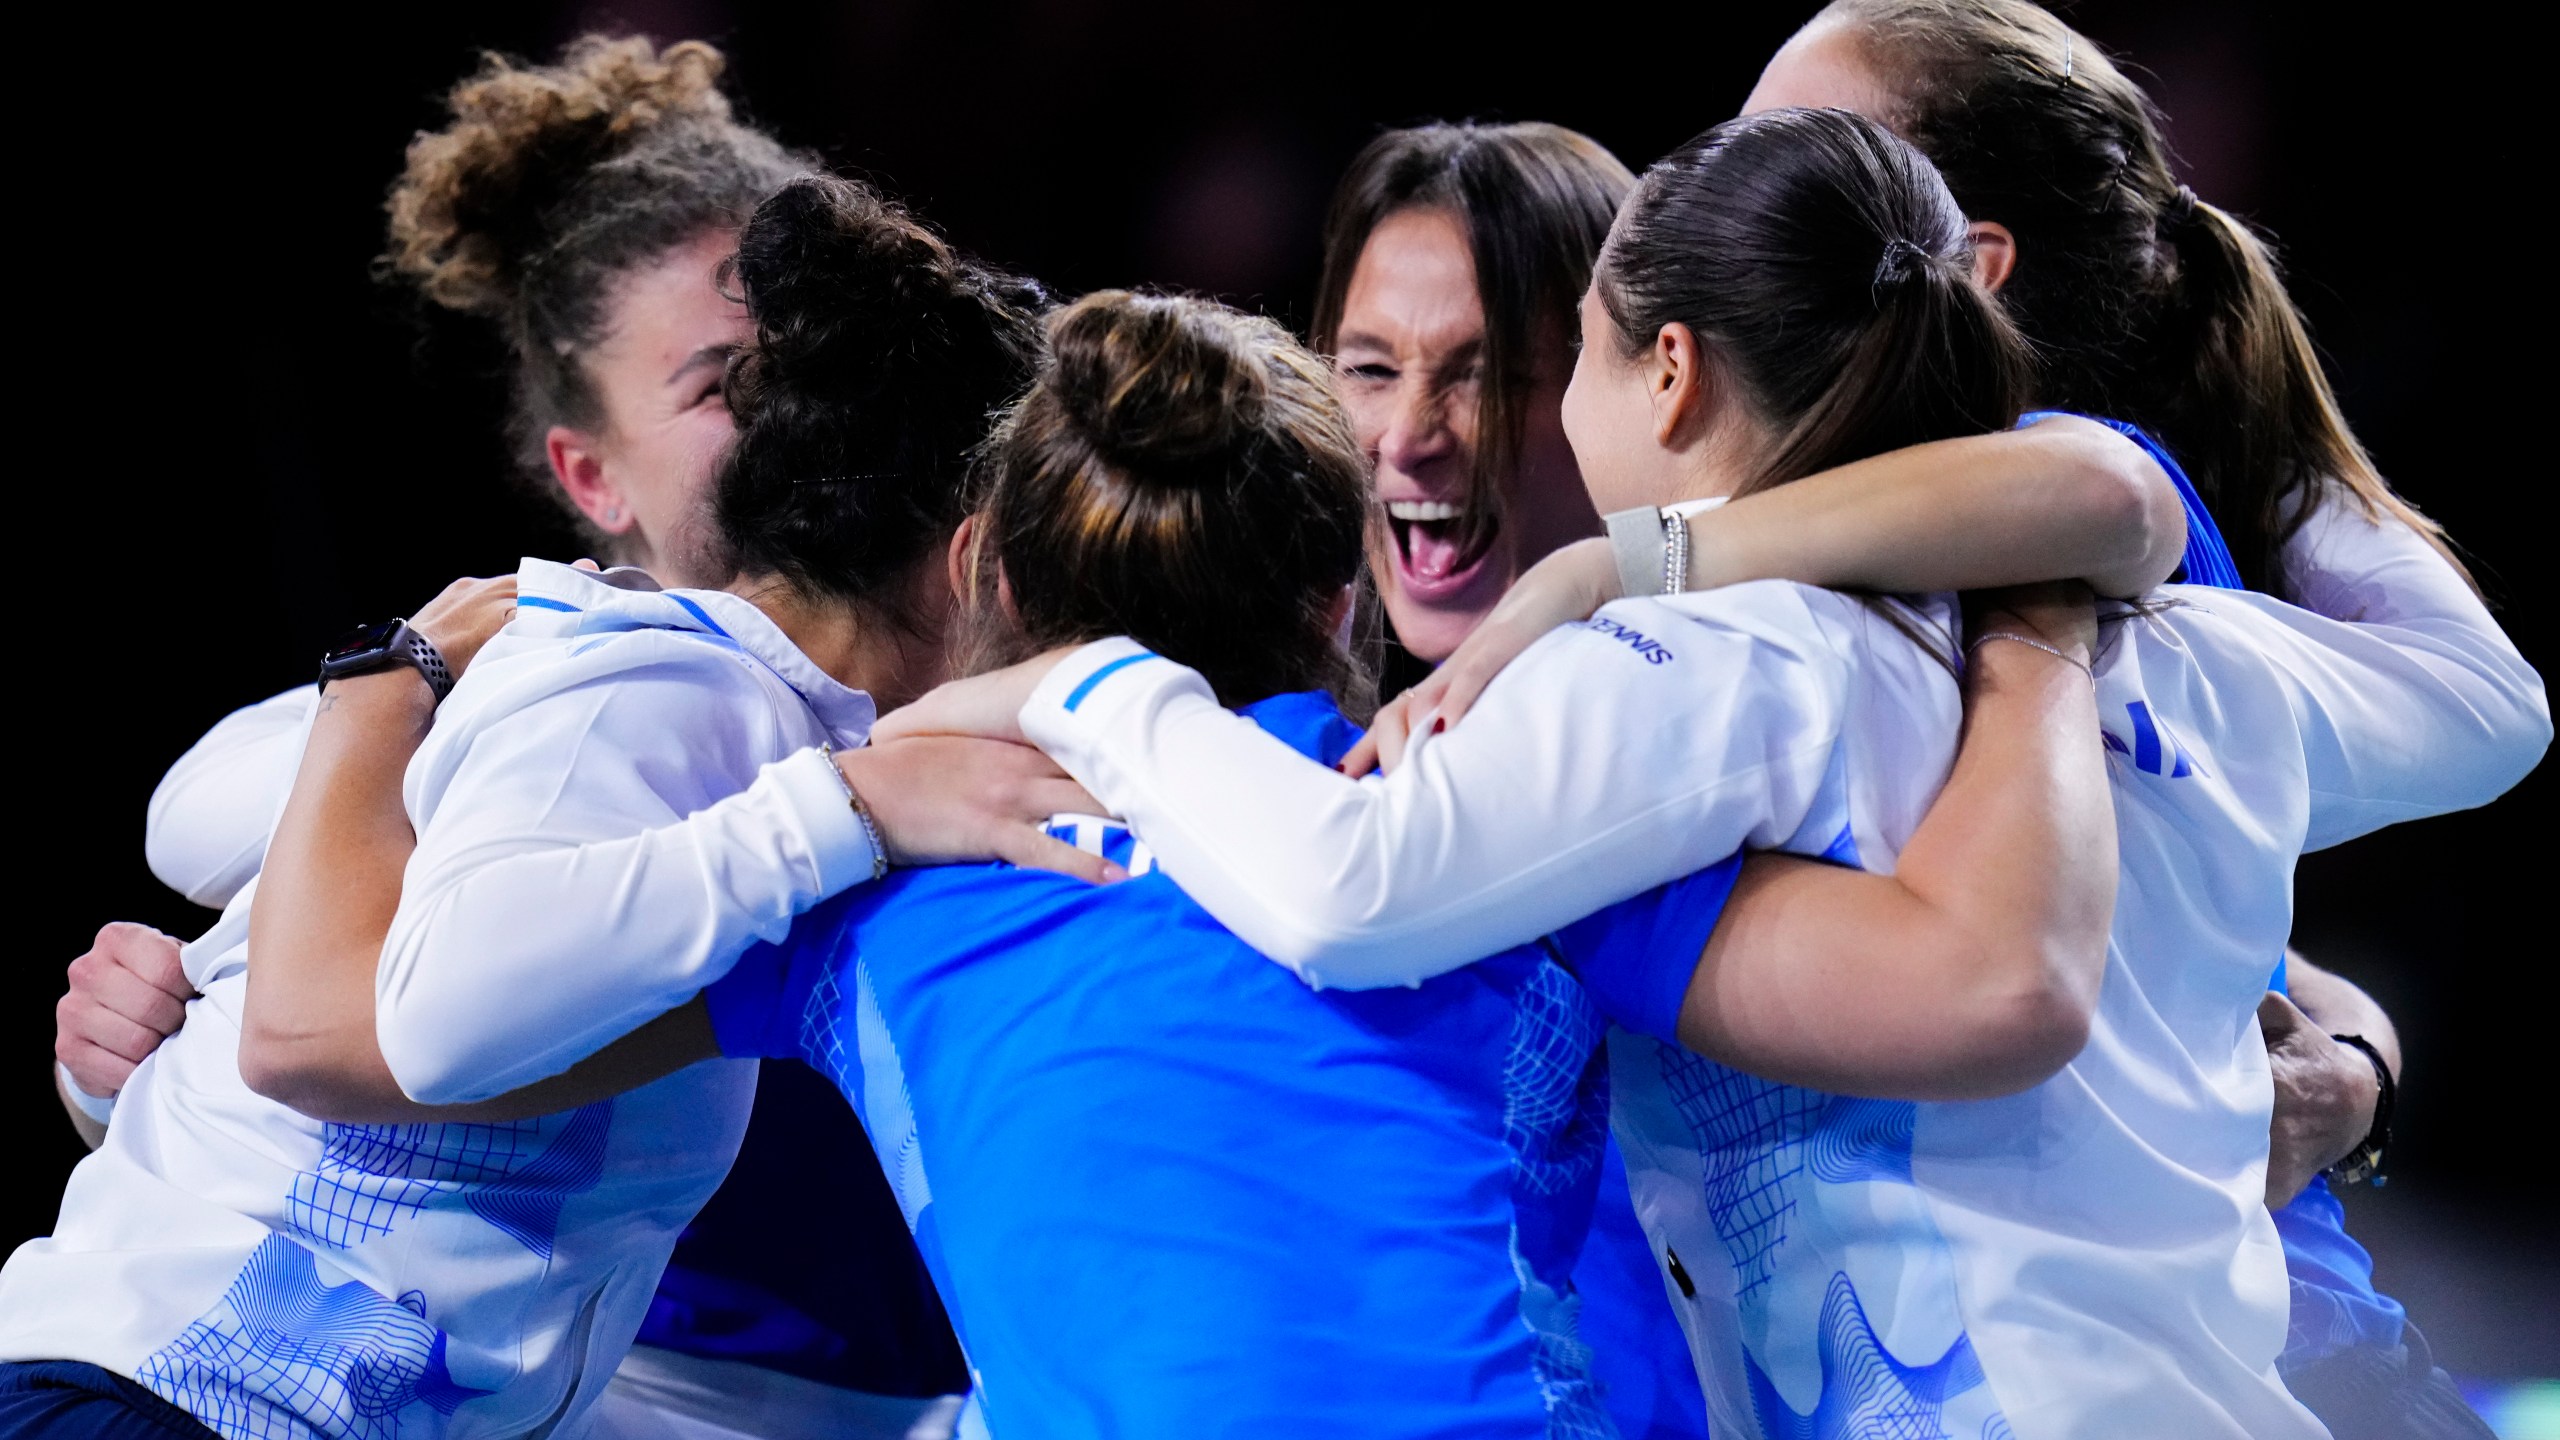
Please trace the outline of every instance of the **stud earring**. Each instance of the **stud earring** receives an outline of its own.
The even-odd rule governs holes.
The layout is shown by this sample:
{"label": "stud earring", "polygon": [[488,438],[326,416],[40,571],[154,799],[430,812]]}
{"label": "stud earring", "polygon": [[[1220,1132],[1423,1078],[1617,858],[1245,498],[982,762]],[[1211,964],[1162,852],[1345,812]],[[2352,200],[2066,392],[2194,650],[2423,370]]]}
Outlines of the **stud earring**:
{"label": "stud earring", "polygon": [[622,517],[622,509],[619,505],[608,507],[603,516],[604,524],[618,524]]}

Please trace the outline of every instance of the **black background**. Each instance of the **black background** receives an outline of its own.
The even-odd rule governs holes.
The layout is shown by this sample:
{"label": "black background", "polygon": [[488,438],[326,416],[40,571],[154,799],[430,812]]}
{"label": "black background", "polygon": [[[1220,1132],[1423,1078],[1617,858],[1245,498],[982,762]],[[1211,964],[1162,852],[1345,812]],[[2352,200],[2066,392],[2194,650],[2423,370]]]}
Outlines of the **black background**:
{"label": "black background", "polygon": [[[719,40],[752,115],[909,200],[971,248],[1072,291],[1116,283],[1198,288],[1304,322],[1322,201],[1342,162],[1379,126],[1435,117],[1546,118],[1590,132],[1636,166],[1732,111],[1805,6],[1225,6],[1079,3],[796,6],[675,2],[613,6],[445,4],[321,24],[227,13],[174,23],[58,9],[21,52],[14,282],[23,326],[13,545],[35,570],[17,589],[13,635],[34,654],[12,667],[22,853],[18,929],[0,998],[0,1090],[17,1160],[0,1177],[0,1246],[49,1229],[61,1177],[79,1152],[51,1097],[46,1063],[61,970],[105,919],[140,918],[186,936],[210,918],[155,884],[140,861],[144,800],[167,763],[225,711],[308,678],[323,644],[350,624],[412,609],[451,577],[562,549],[565,534],[503,477],[496,355],[485,339],[369,280],[383,193],[405,142],[481,46],[538,55],[588,26]],[[2354,419],[2394,481],[2469,548],[2523,649],[2548,669],[2553,609],[2538,587],[2550,462],[2539,424],[2553,242],[2532,201],[2549,130],[2484,26],[2360,26],[2354,9],[2106,2],[2073,9],[2074,22],[2146,69],[2197,190],[2277,232]],[[2550,1191],[2535,1179],[2553,1143],[2546,986],[2549,766],[2490,810],[2403,827],[2304,863],[2299,941],[2392,1007],[2410,1055],[2393,1185],[2352,1199],[2355,1227],[2456,1370],[2511,1377],[2560,1369]]]}

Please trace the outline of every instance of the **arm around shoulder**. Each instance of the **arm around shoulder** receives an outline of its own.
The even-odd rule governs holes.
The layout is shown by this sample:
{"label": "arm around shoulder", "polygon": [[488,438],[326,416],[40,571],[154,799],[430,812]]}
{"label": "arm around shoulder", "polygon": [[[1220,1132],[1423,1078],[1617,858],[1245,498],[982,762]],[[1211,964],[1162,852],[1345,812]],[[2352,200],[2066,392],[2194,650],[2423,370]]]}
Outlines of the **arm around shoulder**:
{"label": "arm around shoulder", "polygon": [[312,711],[316,688],[306,684],[234,712],[221,720],[172,765],[153,792],[147,811],[144,854],[154,876],[198,905],[220,909],[258,873],[271,830],[292,783],[296,758]]}

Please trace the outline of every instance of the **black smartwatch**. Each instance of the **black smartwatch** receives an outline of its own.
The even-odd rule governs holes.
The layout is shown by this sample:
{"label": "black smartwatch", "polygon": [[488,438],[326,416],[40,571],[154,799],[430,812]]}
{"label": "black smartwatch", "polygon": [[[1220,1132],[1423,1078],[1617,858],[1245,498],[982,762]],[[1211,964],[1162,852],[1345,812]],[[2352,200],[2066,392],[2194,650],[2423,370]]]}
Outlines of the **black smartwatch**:
{"label": "black smartwatch", "polygon": [[2378,1050],[2360,1035],[2332,1034],[2332,1040],[2360,1051],[2369,1060],[2376,1072],[2378,1088],[2373,1120],[2366,1137],[2342,1159],[2321,1173],[2337,1185],[2352,1185],[2369,1179],[2378,1188],[2388,1180],[2383,1172],[2384,1156],[2390,1142],[2397,1083]]}
{"label": "black smartwatch", "polygon": [[441,703],[455,683],[449,668],[437,648],[401,618],[361,626],[332,646],[323,656],[318,682],[323,689],[329,681],[404,665],[414,667],[425,679],[436,702]]}

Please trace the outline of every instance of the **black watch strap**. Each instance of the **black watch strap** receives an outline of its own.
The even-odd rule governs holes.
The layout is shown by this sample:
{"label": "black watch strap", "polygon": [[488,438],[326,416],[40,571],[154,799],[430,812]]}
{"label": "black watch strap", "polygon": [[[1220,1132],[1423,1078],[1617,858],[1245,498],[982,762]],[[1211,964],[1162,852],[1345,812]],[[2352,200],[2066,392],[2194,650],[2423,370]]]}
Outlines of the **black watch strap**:
{"label": "black watch strap", "polygon": [[435,701],[440,704],[453,687],[455,677],[434,644],[401,618],[362,627],[351,633],[324,655],[318,682],[323,688],[331,680],[378,671],[402,664],[416,669],[429,686]]}
{"label": "black watch strap", "polygon": [[2389,1067],[2376,1047],[2360,1035],[2336,1034],[2329,1038],[2362,1052],[2375,1069],[2378,1087],[2373,1120],[2366,1137],[2338,1162],[2322,1172],[2333,1184],[2350,1185],[2369,1180],[2378,1188],[2387,1182],[2383,1164],[2390,1141],[2396,1098],[2396,1082]]}
{"label": "black watch strap", "polygon": [[422,634],[404,624],[400,632],[406,647],[405,661],[418,670],[430,688],[436,703],[440,704],[452,690],[455,679],[439,650]]}

